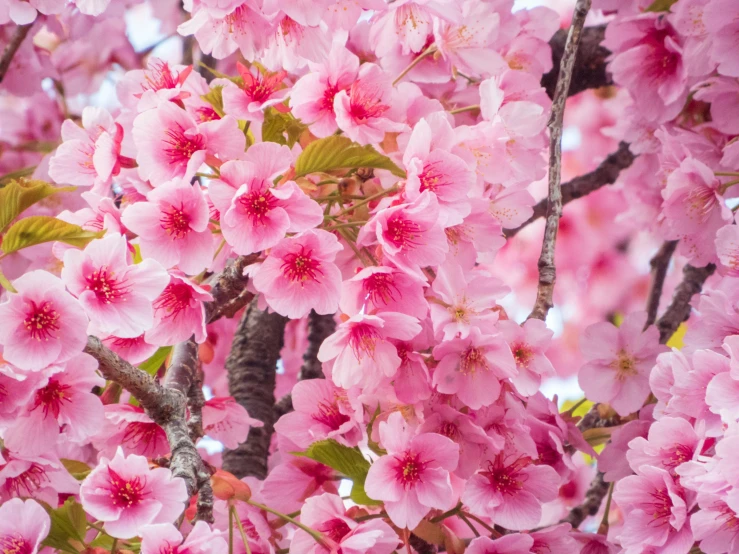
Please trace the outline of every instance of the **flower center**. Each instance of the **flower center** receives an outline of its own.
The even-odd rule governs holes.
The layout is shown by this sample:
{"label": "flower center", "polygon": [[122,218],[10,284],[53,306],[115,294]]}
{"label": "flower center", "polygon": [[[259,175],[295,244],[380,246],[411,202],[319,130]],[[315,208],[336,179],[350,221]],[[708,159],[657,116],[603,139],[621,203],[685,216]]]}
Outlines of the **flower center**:
{"label": "flower center", "polygon": [[334,98],[338,91],[339,90],[337,85],[330,83],[329,82],[324,91],[323,95],[319,101],[319,104],[322,111],[333,111],[334,102]]}
{"label": "flower center", "polygon": [[50,411],[54,418],[58,418],[63,403],[71,403],[71,396],[67,391],[72,387],[63,384],[55,379],[51,379],[46,387],[36,392],[35,401],[32,409],[40,407],[43,409],[44,417],[48,417]]}
{"label": "flower center", "polygon": [[205,149],[203,136],[201,134],[187,135],[183,127],[177,124],[176,128],[166,130],[164,142],[170,146],[164,149],[164,150],[171,164],[181,165],[186,164],[195,152]]}
{"label": "flower center", "polygon": [[458,440],[459,434],[459,430],[456,424],[450,421],[447,421],[442,424],[438,432],[442,435],[447,437],[454,441]]}
{"label": "flower center", "polygon": [[362,283],[365,294],[373,304],[378,305],[387,304],[395,298],[395,293],[400,293],[394,282],[395,280],[393,274],[381,273],[377,273],[372,275]]}
{"label": "flower center", "polygon": [[190,307],[193,296],[191,287],[184,283],[174,282],[169,284],[154,302],[153,307],[157,310],[164,310],[168,313],[167,317],[173,320],[177,318],[180,313]]}
{"label": "flower center", "polygon": [[419,175],[420,187],[421,192],[428,190],[432,192],[437,192],[437,189],[445,186],[449,184],[445,179],[445,175],[436,168],[437,163],[435,163],[425,165],[421,174]]}
{"label": "flower center", "polygon": [[686,445],[679,444],[670,449],[663,449],[662,453],[665,458],[663,462],[668,469],[673,469],[682,464],[693,459],[693,449]]}
{"label": "flower center", "polygon": [[687,214],[690,219],[694,219],[700,222],[705,222],[711,212],[718,204],[715,193],[713,190],[705,186],[700,186],[691,190],[686,199],[687,207]]}
{"label": "flower center", "polygon": [[327,426],[332,430],[337,430],[346,422],[350,420],[348,416],[340,412],[336,404],[325,402],[320,402],[318,405],[318,411],[311,415],[312,419]]}
{"label": "flower center", "polygon": [[143,90],[154,90],[171,89],[180,84],[180,74],[171,70],[167,62],[156,62],[150,69],[144,71],[145,82],[141,84]]}
{"label": "flower center", "polygon": [[481,473],[485,476],[498,493],[505,495],[514,495],[523,488],[523,485],[527,479],[527,475],[523,474],[522,470],[531,463],[530,458],[522,456],[509,465],[505,465],[502,455],[498,455],[493,461],[489,461],[487,465],[487,469]]}
{"label": "flower center", "polygon": [[666,488],[665,488],[649,493],[654,502],[648,503],[647,513],[652,515],[653,519],[660,525],[666,523],[671,514],[672,502]]}
{"label": "flower center", "polygon": [[86,279],[87,284],[86,288],[94,292],[98,300],[106,304],[116,301],[128,292],[126,288],[115,278],[115,274],[109,271],[106,265],[101,267],[87,276]]}
{"label": "flower center", "polygon": [[32,546],[26,539],[16,532],[14,535],[7,535],[0,537],[0,554],[30,554],[34,551]]}
{"label": "flower center", "polygon": [[396,478],[406,489],[415,485],[421,478],[426,464],[420,460],[420,456],[407,451],[400,457],[396,456],[397,463],[396,468]]}
{"label": "flower center", "polygon": [[250,219],[253,225],[264,225],[267,214],[276,207],[278,201],[268,189],[261,191],[256,191],[245,194],[239,197],[238,201],[243,210]]}
{"label": "flower center", "polygon": [[532,349],[527,345],[523,343],[515,343],[510,346],[517,364],[520,367],[527,367],[534,356]]}
{"label": "flower center", "polygon": [[317,281],[318,275],[322,275],[321,267],[321,263],[312,257],[312,252],[301,246],[300,252],[285,255],[281,268],[285,277],[293,283],[299,282],[302,286],[306,281]]}
{"label": "flower center", "polygon": [[274,93],[286,75],[285,71],[281,71],[270,75],[265,75],[259,74],[256,77],[249,73],[241,73],[244,80],[244,92],[249,99],[254,102],[265,102]]}
{"label": "flower center", "polygon": [[54,331],[58,331],[60,327],[58,323],[60,316],[53,308],[52,303],[47,301],[39,305],[32,301],[28,301],[29,307],[26,313],[26,317],[23,322],[26,329],[32,338],[38,341],[42,340],[46,341],[50,338],[55,338]]}
{"label": "flower center", "polygon": [[416,223],[405,218],[400,213],[391,217],[387,222],[387,230],[385,234],[386,239],[390,242],[397,248],[403,248],[415,246],[415,239],[420,235],[420,226]]}
{"label": "flower center", "polygon": [[335,518],[320,524],[317,529],[331,540],[337,543],[341,541],[351,530],[347,523],[343,519]]}
{"label": "flower center", "polygon": [[459,365],[461,373],[465,375],[472,373],[474,373],[479,370],[486,371],[489,369],[488,363],[482,351],[475,347],[469,347],[461,357]]}
{"label": "flower center", "polygon": [[350,114],[353,120],[361,122],[366,121],[367,119],[380,117],[383,113],[389,109],[389,106],[382,104],[381,99],[382,95],[378,88],[369,86],[361,81],[355,81],[350,88]]}
{"label": "flower center", "polygon": [[110,497],[114,505],[128,508],[138,505],[143,499],[146,494],[144,490],[145,484],[145,480],[140,477],[136,477],[129,480],[125,479],[110,468],[108,468],[110,479]]}
{"label": "flower center", "polygon": [[365,356],[373,357],[376,344],[376,340],[380,337],[377,331],[374,327],[364,324],[358,324],[352,328],[350,336],[350,345],[356,358],[359,359]]}
{"label": "flower center", "polygon": [[122,441],[132,449],[136,449],[141,445],[145,451],[154,445],[161,439],[166,441],[166,436],[160,426],[155,423],[139,422],[131,422],[126,426]]}
{"label": "flower center", "polygon": [[623,381],[632,376],[637,375],[637,371],[635,367],[635,361],[631,355],[622,349],[618,353],[616,358],[611,363],[611,368],[617,371],[616,380]]}
{"label": "flower center", "polygon": [[25,471],[14,477],[7,478],[2,488],[7,492],[9,496],[20,497],[30,497],[36,491],[46,482],[51,482],[47,475],[45,469],[36,463],[32,463]]}
{"label": "flower center", "polygon": [[190,230],[190,217],[184,210],[184,208],[181,204],[179,208],[171,207],[168,211],[164,211],[160,219],[160,225],[173,239],[180,239],[186,236]]}

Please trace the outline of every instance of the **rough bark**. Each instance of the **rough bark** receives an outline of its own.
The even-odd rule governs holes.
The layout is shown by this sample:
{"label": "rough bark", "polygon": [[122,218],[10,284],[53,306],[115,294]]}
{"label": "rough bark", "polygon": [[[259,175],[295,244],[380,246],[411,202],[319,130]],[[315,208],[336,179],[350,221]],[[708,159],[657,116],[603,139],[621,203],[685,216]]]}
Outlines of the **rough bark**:
{"label": "rough bark", "polygon": [[263,422],[264,427],[251,429],[247,440],[234,450],[225,450],[223,458],[223,468],[240,478],[249,475],[264,479],[267,474],[267,463],[270,442],[274,426],[275,388],[276,366],[283,343],[286,318],[278,314],[258,310],[255,299],[245,312],[235,334],[231,350],[226,361],[230,394],[248,411],[250,416]]}
{"label": "rough bark", "polygon": [[664,345],[675,332],[681,323],[687,320],[690,315],[692,297],[700,292],[705,282],[714,272],[717,267],[713,264],[709,264],[701,268],[697,268],[691,265],[686,265],[683,270],[683,281],[676,287],[671,303],[656,324],[660,334],[660,342]]}
{"label": "rough bark", "polygon": [[586,518],[595,515],[600,508],[603,499],[606,495],[610,485],[604,481],[604,476],[602,472],[598,472],[586,494],[584,502],[571,510],[566,518],[562,520],[562,523],[566,522],[571,524],[574,529],[578,528]]}
{"label": "rough bark", "polygon": [[247,256],[240,256],[232,262],[219,274],[213,279],[211,293],[213,300],[206,304],[206,321],[210,323],[224,317],[231,318],[254,298],[254,294],[246,290],[248,279],[244,274],[244,269],[258,259],[258,253]]}
{"label": "rough bark", "polygon": [[0,59],[0,82],[2,82],[10,66],[15,55],[28,34],[34,23],[30,24],[17,26],[4,50]]}
{"label": "rough bark", "polygon": [[655,255],[650,261],[651,271],[652,276],[650,289],[648,297],[647,308],[648,317],[645,325],[645,329],[655,323],[666,277],[671,259],[679,241],[674,241],[666,241]]}

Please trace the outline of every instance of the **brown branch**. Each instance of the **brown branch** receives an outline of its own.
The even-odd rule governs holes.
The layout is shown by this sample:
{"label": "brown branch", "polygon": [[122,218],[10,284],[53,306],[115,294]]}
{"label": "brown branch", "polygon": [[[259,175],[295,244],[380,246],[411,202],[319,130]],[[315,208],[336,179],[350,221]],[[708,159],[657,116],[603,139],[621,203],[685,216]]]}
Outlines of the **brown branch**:
{"label": "brown branch", "polygon": [[681,323],[689,319],[691,308],[690,303],[694,295],[700,293],[705,282],[714,272],[717,267],[713,264],[709,264],[701,268],[697,268],[691,265],[686,265],[683,270],[683,281],[676,287],[671,303],[656,324],[660,334],[660,343],[665,344],[675,332]]}
{"label": "brown branch", "polygon": [[34,23],[17,26],[14,32],[4,50],[0,59],[0,83],[2,82],[10,66],[15,55],[28,34]]}
{"label": "brown branch", "polygon": [[[604,161],[593,171],[575,178],[561,186],[562,202],[563,206],[572,201],[587,195],[607,185],[613,184],[619,176],[621,171],[631,166],[636,156],[630,152],[628,143],[621,142],[618,149],[606,157]],[[505,234],[506,238],[512,237],[525,227],[542,217],[546,215],[548,200],[547,197],[534,206],[534,213],[529,219],[516,229],[507,230]]]}
{"label": "brown branch", "polygon": [[559,523],[570,523],[574,529],[577,529],[587,517],[594,516],[600,508],[603,499],[606,495],[610,485],[604,481],[604,474],[598,471],[586,494],[585,500],[582,504],[572,509],[566,517]]}
{"label": "brown branch", "polygon": [[[578,54],[578,62],[573,71],[571,85],[568,92],[569,97],[575,95],[587,89],[594,89],[614,85],[606,63],[610,51],[601,45],[605,37],[606,25],[599,25],[583,29]],[[552,50],[553,68],[550,72],[544,75],[541,82],[550,98],[553,98],[561,69],[561,62],[564,55],[568,34],[567,29],[561,29],[553,36],[549,43]]]}
{"label": "brown branch", "polygon": [[214,278],[211,293],[213,300],[206,304],[206,322],[211,323],[223,317],[231,318],[254,298],[254,294],[246,290],[248,279],[244,274],[244,269],[258,259],[258,253],[247,256],[240,256],[232,262],[219,274]]}
{"label": "brown branch", "polygon": [[263,427],[250,429],[248,439],[233,450],[225,450],[223,457],[223,468],[240,478],[249,475],[264,479],[268,470],[267,464],[271,439],[274,427],[274,419],[276,366],[283,343],[286,318],[278,314],[259,310],[254,299],[244,314],[235,334],[231,350],[225,364],[228,375],[230,394],[249,412],[250,416],[263,422]]}
{"label": "brown branch", "polygon": [[552,110],[548,126],[550,134],[549,181],[545,233],[538,265],[539,271],[539,279],[535,304],[529,318],[544,320],[553,303],[553,295],[556,276],[556,270],[554,257],[557,233],[562,210],[561,171],[561,148],[564,112],[576,57],[585,19],[590,8],[591,0],[577,0],[560,65],[560,70],[553,99]]}
{"label": "brown branch", "polygon": [[[163,386],[152,376],[124,360],[105,346],[97,337],[89,336],[85,351],[98,360],[100,372],[106,380],[116,382],[131,393],[139,402],[151,419],[163,428],[167,436],[171,451],[170,468],[174,476],[182,478],[186,483],[188,494],[191,496],[199,491],[198,509],[197,518],[212,522],[212,492],[210,488],[210,474],[202,460],[190,436],[186,420],[186,395],[183,391],[187,377],[170,379],[172,386]],[[188,352],[184,347],[173,358],[174,372],[180,372],[176,368],[180,358]]]}
{"label": "brown branch", "polygon": [[652,279],[647,304],[647,311],[648,317],[645,325],[645,329],[655,323],[663,290],[664,284],[671,259],[679,241],[665,241],[656,254],[650,261]]}

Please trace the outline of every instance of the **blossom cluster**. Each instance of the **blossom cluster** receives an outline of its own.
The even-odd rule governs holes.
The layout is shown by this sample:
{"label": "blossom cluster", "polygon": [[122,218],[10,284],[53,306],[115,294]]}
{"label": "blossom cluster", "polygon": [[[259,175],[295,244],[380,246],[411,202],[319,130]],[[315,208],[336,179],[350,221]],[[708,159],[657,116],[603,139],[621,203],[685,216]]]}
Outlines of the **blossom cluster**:
{"label": "blossom cluster", "polygon": [[[564,172],[573,175],[590,171],[622,140],[636,158],[612,188],[599,190],[566,210],[558,231],[556,312],[546,321],[518,315],[535,294],[542,227],[529,224],[548,165],[552,51],[549,41],[563,23],[550,7],[514,10],[514,0],[200,0],[148,2],[6,0],[0,8],[0,38],[17,49],[0,87],[0,236],[0,552],[292,553],[297,554],[422,552],[422,545],[467,554],[739,552],[739,477],[733,455],[739,435],[739,237],[733,212],[739,175],[739,68],[732,46],[739,44],[739,4],[731,0],[595,0],[590,23],[604,25],[611,85],[568,100],[565,129],[580,134],[580,147],[564,152]],[[197,344],[196,401],[183,416],[211,475],[208,491],[193,492],[174,457],[185,448],[172,423],[110,375],[112,365],[132,367],[158,394],[167,389],[179,345]],[[645,305],[646,262],[661,240],[678,242],[663,296],[668,299],[682,268],[719,268],[698,297],[684,339],[667,346]],[[274,418],[242,406],[232,355],[251,311],[281,316],[279,366],[263,395],[291,406]],[[156,19],[199,64],[132,48],[124,16]],[[601,427],[578,427],[577,406],[564,410],[541,390],[553,378],[575,375]],[[233,453],[258,434],[266,437],[265,474],[231,475],[217,444]],[[250,305],[213,317],[220,277],[236,267]],[[570,518],[592,494],[591,480],[611,488],[595,520]],[[317,317],[332,324],[325,340],[312,345],[306,329]],[[321,368],[322,378],[305,379],[302,354]],[[200,516],[212,489],[212,518]]]}

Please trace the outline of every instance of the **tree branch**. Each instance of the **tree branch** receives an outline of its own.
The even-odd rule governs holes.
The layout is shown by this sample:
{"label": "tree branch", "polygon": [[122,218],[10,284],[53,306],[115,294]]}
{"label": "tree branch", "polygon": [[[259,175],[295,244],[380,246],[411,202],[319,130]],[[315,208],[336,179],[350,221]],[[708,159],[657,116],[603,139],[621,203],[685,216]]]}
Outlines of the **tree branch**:
{"label": "tree branch", "polygon": [[[618,178],[621,171],[631,166],[636,156],[630,152],[628,143],[621,142],[618,149],[606,157],[604,161],[593,171],[575,178],[561,186],[562,202],[563,206],[572,201],[587,195],[607,185],[613,184]],[[534,213],[529,219],[516,229],[507,230],[505,234],[506,238],[512,237],[525,227],[542,217],[546,215],[548,200],[546,197],[534,206]]]}
{"label": "tree branch", "polygon": [[645,325],[645,329],[654,324],[656,320],[665,280],[671,259],[679,241],[665,241],[661,247],[650,262],[652,278],[647,304],[647,309],[648,317]]}
{"label": "tree branch", "polygon": [[548,125],[550,133],[549,178],[548,199],[545,230],[541,253],[538,264],[539,272],[539,279],[535,304],[529,318],[544,320],[553,303],[553,296],[556,273],[554,256],[558,226],[562,211],[561,170],[561,143],[563,128],[564,111],[585,19],[590,8],[591,0],[577,0],[560,65],[560,70],[555,90],[550,120]]}
{"label": "tree branch", "polygon": [[254,294],[245,290],[249,279],[244,274],[244,269],[258,259],[258,253],[247,256],[239,256],[214,278],[214,282],[210,292],[214,300],[206,304],[206,322],[211,323],[223,317],[232,317],[254,298]]}
{"label": "tree branch", "polygon": [[14,32],[4,50],[0,59],[0,83],[2,82],[9,68],[16,53],[27,36],[34,23],[17,26]]}
{"label": "tree branch", "polygon": [[250,429],[248,440],[233,450],[225,450],[223,458],[223,468],[240,478],[249,475],[264,479],[268,470],[267,465],[270,442],[274,429],[275,386],[276,366],[283,343],[286,318],[278,314],[259,310],[254,299],[244,314],[235,334],[231,350],[225,364],[228,375],[230,393],[253,417],[263,422],[263,427]]}
{"label": "tree branch", "polygon": [[604,474],[599,471],[588,489],[584,502],[570,511],[566,518],[560,521],[560,523],[570,523],[574,530],[578,528],[586,518],[595,515],[600,508],[603,499],[607,493],[610,485],[604,481]]}
{"label": "tree branch", "polygon": [[176,354],[170,367],[178,376],[170,380],[172,387],[162,385],[152,376],[127,362],[105,346],[97,337],[89,336],[85,351],[97,359],[99,364],[99,370],[105,379],[118,383],[136,397],[151,419],[164,429],[172,452],[170,466],[174,476],[182,478],[185,482],[189,496],[199,492],[197,518],[212,522],[212,492],[210,488],[210,474],[202,460],[189,434],[186,419],[186,394],[182,389],[185,385],[186,377],[180,378],[179,373],[185,374],[187,370],[181,370],[175,365],[189,351],[184,347],[180,350],[182,354]]}
{"label": "tree branch", "polygon": [[709,264],[701,268],[697,268],[691,265],[686,265],[683,270],[683,281],[676,287],[671,303],[656,324],[660,332],[660,343],[665,344],[675,332],[681,323],[689,319],[691,308],[690,303],[694,295],[700,293],[705,282],[714,272],[717,267],[713,264]]}
{"label": "tree branch", "polygon": [[[569,97],[575,95],[587,89],[594,89],[614,85],[611,76],[607,69],[606,61],[611,52],[600,44],[605,38],[606,25],[599,25],[583,29],[578,54],[578,63],[572,72],[572,82],[568,92]],[[556,32],[549,43],[552,50],[553,68],[550,72],[544,75],[541,82],[550,98],[554,98],[555,91],[561,69],[561,62],[565,53],[568,34],[566,28]]]}

